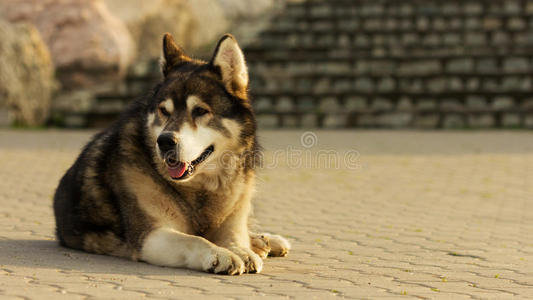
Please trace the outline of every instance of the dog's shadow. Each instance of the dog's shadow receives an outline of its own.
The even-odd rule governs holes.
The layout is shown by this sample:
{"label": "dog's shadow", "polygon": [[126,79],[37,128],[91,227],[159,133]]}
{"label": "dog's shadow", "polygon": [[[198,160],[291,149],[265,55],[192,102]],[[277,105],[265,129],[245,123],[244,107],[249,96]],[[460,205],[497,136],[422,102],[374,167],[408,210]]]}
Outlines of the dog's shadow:
{"label": "dog's shadow", "polygon": [[0,268],[8,271],[12,268],[20,267],[29,268],[48,268],[66,272],[89,274],[115,274],[142,275],[146,276],[153,275],[184,276],[204,276],[208,274],[185,269],[162,267],[115,257],[91,254],[62,247],[54,240],[0,240]]}

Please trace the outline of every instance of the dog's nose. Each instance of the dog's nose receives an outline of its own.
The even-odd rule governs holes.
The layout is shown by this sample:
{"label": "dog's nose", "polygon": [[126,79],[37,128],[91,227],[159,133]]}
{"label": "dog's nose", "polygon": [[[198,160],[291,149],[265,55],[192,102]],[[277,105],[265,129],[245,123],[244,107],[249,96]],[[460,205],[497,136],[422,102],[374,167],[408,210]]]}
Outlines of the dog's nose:
{"label": "dog's nose", "polygon": [[171,133],[163,133],[158,137],[157,141],[157,145],[158,144],[161,151],[165,153],[166,152],[171,150],[175,150],[175,147],[177,143],[175,136]]}

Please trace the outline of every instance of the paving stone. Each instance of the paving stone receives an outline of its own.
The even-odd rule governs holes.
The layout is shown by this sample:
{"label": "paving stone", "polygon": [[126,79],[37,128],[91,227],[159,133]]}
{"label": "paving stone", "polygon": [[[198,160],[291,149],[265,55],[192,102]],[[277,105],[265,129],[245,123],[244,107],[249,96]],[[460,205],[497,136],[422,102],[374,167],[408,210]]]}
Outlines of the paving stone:
{"label": "paving stone", "polygon": [[328,97],[320,100],[319,109],[322,112],[339,112],[341,109],[338,99],[334,97]]}
{"label": "paving stone", "polygon": [[413,123],[415,127],[424,128],[435,128],[438,126],[439,120],[439,115],[437,114],[423,114],[425,115],[420,115],[415,118]]}
{"label": "paving stone", "polygon": [[514,17],[510,18],[507,25],[510,30],[515,31],[521,30],[525,29],[527,25],[525,20],[519,17]]}
{"label": "paving stone", "polygon": [[282,112],[290,112],[294,110],[294,104],[293,100],[289,97],[285,97],[285,96],[278,99],[278,100],[275,107],[276,107],[276,110]]}
{"label": "paving stone", "polygon": [[383,98],[376,98],[372,100],[371,108],[378,110],[389,110],[393,108],[394,106],[393,102],[389,99]]}
{"label": "paving stone", "polygon": [[356,96],[349,96],[345,101],[344,106],[347,111],[351,111],[364,109],[367,108],[367,102],[365,98]]}
{"label": "paving stone", "polygon": [[440,104],[440,108],[444,110],[459,110],[463,108],[463,105],[459,100],[455,99],[443,99]]}
{"label": "paving stone", "polygon": [[480,27],[481,29],[481,23],[479,19],[474,17],[470,18],[467,18],[465,22],[465,29],[468,30],[478,30]]}
{"label": "paving stone", "polygon": [[526,9],[525,10],[528,14],[533,13],[533,2],[529,1],[528,1],[526,5]]}
{"label": "paving stone", "polygon": [[445,33],[443,36],[443,44],[448,45],[456,45],[460,43],[461,43],[461,37],[459,34],[453,33]]}
{"label": "paving stone", "polygon": [[521,107],[524,109],[529,110],[533,110],[533,98],[527,98],[526,100],[525,98],[521,104]]}
{"label": "paving stone", "polygon": [[315,110],[315,105],[313,99],[308,97],[304,97],[300,99],[298,99],[297,104],[297,110],[303,112],[307,111],[311,111]]}
{"label": "paving stone", "polygon": [[516,113],[504,113],[502,117],[502,126],[505,127],[519,127],[520,125],[520,115]]}
{"label": "paving stone", "polygon": [[466,124],[465,123],[463,116],[462,116],[458,114],[446,114],[443,119],[443,127],[446,128],[464,128]]}
{"label": "paving stone", "polygon": [[300,123],[299,120],[300,120],[298,117],[294,116],[287,115],[282,118],[282,126],[284,127],[291,128],[298,127]]}
{"label": "paving stone", "polygon": [[471,91],[475,91],[479,90],[479,89],[481,85],[481,80],[478,78],[470,78],[466,80],[466,84],[465,86],[467,90]]}
{"label": "paving stone", "polygon": [[525,72],[529,70],[530,70],[530,60],[524,57],[509,57],[511,58],[505,58],[503,67],[504,71],[509,72]]}
{"label": "paving stone", "polygon": [[423,45],[432,46],[437,46],[441,44],[441,39],[439,34],[429,34],[425,36],[422,42]]}
{"label": "paving stone", "polygon": [[397,128],[407,127],[411,122],[413,118],[412,113],[392,112],[390,113],[385,113],[380,115],[376,118],[376,122],[378,126],[386,127]]}
{"label": "paving stone", "polygon": [[468,116],[468,124],[470,127],[479,128],[489,128],[494,126],[495,124],[495,119],[493,115],[489,114],[473,114]]}
{"label": "paving stone", "polygon": [[323,123],[324,124],[322,124],[324,128],[345,128],[347,125],[347,115],[345,114],[327,114],[324,118]]}
{"label": "paving stone", "polygon": [[[112,298],[206,299],[337,298],[391,299],[408,297],[453,299],[470,298],[493,299],[532,298],[533,245],[527,243],[533,224],[531,172],[533,165],[533,139],[529,131],[456,131],[450,132],[382,131],[314,131],[318,140],[310,153],[312,161],[330,150],[343,162],[338,166],[293,168],[286,160],[278,159],[277,165],[259,170],[257,193],[254,200],[256,218],[264,230],[288,236],[294,247],[287,258],[266,259],[263,273],[234,277],[220,276],[173,268],[166,268],[110,257],[88,254],[59,247],[54,239],[54,223],[49,201],[59,179],[71,164],[83,145],[95,132],[2,130],[0,134],[0,271],[0,298],[61,299]],[[274,131],[262,130],[260,135],[267,160],[272,160],[278,150],[301,149],[301,130]]]}
{"label": "paving stone", "polygon": [[467,97],[466,106],[472,108],[483,109],[487,107],[487,101],[485,97],[479,96],[469,96]]}
{"label": "paving stone", "polygon": [[376,125],[376,117],[370,114],[359,114],[358,117],[357,121],[357,125],[363,127],[375,127]]}
{"label": "paving stone", "polygon": [[454,72],[463,73],[470,72],[473,70],[474,66],[474,60],[470,58],[461,58],[459,59],[455,59],[449,60],[446,66],[446,70],[453,73]]}
{"label": "paving stone", "polygon": [[489,16],[485,16],[483,20],[483,26],[485,30],[495,30],[501,28],[502,24],[502,22],[501,18]]}
{"label": "paving stone", "polygon": [[347,79],[343,79],[341,80],[336,80],[333,85],[333,89],[334,91],[339,92],[349,91],[353,90],[353,85],[351,80]]}
{"label": "paving stone", "polygon": [[463,9],[466,14],[473,15],[478,15],[482,13],[483,11],[483,6],[481,3],[471,2],[466,4],[465,3]]}
{"label": "paving stone", "polygon": [[396,105],[397,109],[403,110],[401,109],[407,110],[411,109],[413,106],[412,100],[410,98],[406,97],[401,97],[398,102],[397,107]]}
{"label": "paving stone", "polygon": [[313,88],[313,92],[314,91],[318,93],[325,92],[329,90],[331,85],[331,80],[328,78],[320,78],[316,83]]}
{"label": "paving stone", "polygon": [[263,114],[258,116],[257,115],[257,120],[258,126],[266,128],[274,128],[278,126],[278,116],[274,114]]}
{"label": "paving stone", "polygon": [[396,84],[395,80],[389,77],[385,77],[378,82],[377,86],[377,90],[380,92],[389,92],[394,90],[396,86]]}
{"label": "paving stone", "polygon": [[254,100],[253,103],[255,111],[259,112],[264,111],[268,111],[273,109],[272,101],[270,98],[262,97],[261,98]]}
{"label": "paving stone", "polygon": [[492,105],[493,108],[496,109],[506,109],[510,108],[514,106],[514,102],[513,98],[509,97],[501,96],[503,97],[497,97],[493,100]]}
{"label": "paving stone", "polygon": [[448,88],[452,91],[463,91],[464,89],[464,84],[462,79],[458,77],[451,77],[448,82],[449,84]]}
{"label": "paving stone", "polygon": [[482,72],[483,73],[488,72],[486,73],[495,72],[499,69],[498,68],[496,59],[490,58],[485,58],[477,61],[477,63],[476,68],[478,72]]}
{"label": "paving stone", "polygon": [[318,123],[317,116],[318,115],[309,113],[310,114],[305,114],[302,116],[301,123],[302,128],[314,128],[318,127]]}
{"label": "paving stone", "polygon": [[438,107],[438,103],[436,99],[429,99],[425,98],[427,99],[421,99],[417,101],[416,107],[419,109],[425,110],[430,109],[435,109]]}
{"label": "paving stone", "polygon": [[354,88],[356,90],[364,92],[369,92],[373,90],[374,88],[374,83],[371,79],[367,78],[360,78],[356,80]]}
{"label": "paving stone", "polygon": [[510,43],[511,39],[511,37],[507,32],[501,31],[496,31],[492,36],[491,44],[498,46],[504,45]]}
{"label": "paving stone", "polygon": [[447,78],[443,77],[436,77],[438,78],[431,79],[427,81],[426,88],[427,86],[428,91],[433,92],[440,92],[444,91],[447,87],[448,86],[448,82]]}
{"label": "paving stone", "polygon": [[501,87],[503,90],[512,91],[520,90],[522,86],[522,81],[520,77],[505,77],[502,82]]}
{"label": "paving stone", "polygon": [[522,10],[520,2],[515,0],[508,0],[504,2],[504,12],[510,14],[515,14],[520,13],[521,9]]}
{"label": "paving stone", "polygon": [[480,46],[486,44],[486,37],[485,33],[472,32],[468,32],[465,37],[465,41],[467,45]]}
{"label": "paving stone", "polygon": [[529,113],[531,114],[527,114],[524,118],[524,126],[527,128],[533,128],[533,114]]}

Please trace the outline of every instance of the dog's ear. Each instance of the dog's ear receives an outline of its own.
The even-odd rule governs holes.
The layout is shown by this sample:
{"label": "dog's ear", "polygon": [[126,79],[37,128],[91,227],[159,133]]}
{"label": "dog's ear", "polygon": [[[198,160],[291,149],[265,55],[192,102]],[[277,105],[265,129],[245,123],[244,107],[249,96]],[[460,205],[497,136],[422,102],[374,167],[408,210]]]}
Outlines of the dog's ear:
{"label": "dog's ear", "polygon": [[224,84],[229,93],[242,99],[247,99],[247,90],[249,78],[247,68],[242,50],[240,48],[235,38],[231,34],[226,34],[219,41],[212,57],[210,64],[219,71]]}
{"label": "dog's ear", "polygon": [[173,67],[179,64],[185,62],[193,60],[186,55],[182,49],[178,46],[176,44],[171,34],[169,33],[165,33],[163,39],[163,55],[161,58],[161,70],[165,77],[166,77]]}

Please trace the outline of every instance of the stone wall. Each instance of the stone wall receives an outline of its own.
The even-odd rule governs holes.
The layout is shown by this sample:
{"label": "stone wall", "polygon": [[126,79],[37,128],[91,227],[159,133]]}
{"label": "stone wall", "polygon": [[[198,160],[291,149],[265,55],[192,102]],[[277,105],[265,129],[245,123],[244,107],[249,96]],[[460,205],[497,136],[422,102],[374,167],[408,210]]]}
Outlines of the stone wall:
{"label": "stone wall", "polygon": [[533,127],[533,0],[463,0],[459,1],[423,0],[402,1],[388,0],[331,0],[327,1],[309,0],[290,4],[274,19],[256,42],[244,50],[250,67],[252,91],[260,125],[264,127],[319,127],[332,128],[355,127],[484,128],[491,127]]}

